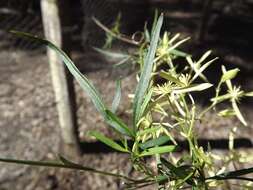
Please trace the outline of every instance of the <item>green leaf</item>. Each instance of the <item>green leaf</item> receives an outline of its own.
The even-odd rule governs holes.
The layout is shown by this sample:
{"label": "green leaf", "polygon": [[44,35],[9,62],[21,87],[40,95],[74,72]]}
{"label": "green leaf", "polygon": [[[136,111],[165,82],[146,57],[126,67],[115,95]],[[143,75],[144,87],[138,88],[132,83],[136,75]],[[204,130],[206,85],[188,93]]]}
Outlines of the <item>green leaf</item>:
{"label": "green leaf", "polygon": [[247,92],[243,94],[245,95],[243,96],[253,97],[253,92]]}
{"label": "green leaf", "polygon": [[235,100],[232,100],[232,106],[238,119],[240,120],[243,125],[247,126],[247,123],[241,113]]}
{"label": "green leaf", "polygon": [[173,89],[173,92],[177,94],[187,93],[195,91],[202,91],[209,88],[213,86],[212,84],[208,83],[203,83],[199,84],[196,84],[190,85],[187,87]]}
{"label": "green leaf", "polygon": [[154,139],[147,141],[144,143],[139,144],[140,148],[144,150],[148,148],[149,148],[162,145],[168,142],[169,140],[170,142],[170,138],[169,137],[164,135],[165,136],[161,136],[155,139]]}
{"label": "green leaf", "polygon": [[121,97],[121,82],[122,81],[118,80],[116,82],[116,91],[112,104],[112,112],[115,113],[119,105]]}
{"label": "green leaf", "polygon": [[153,88],[149,89],[149,90],[145,97],[141,107],[140,114],[141,115],[145,114],[145,112],[149,104],[152,97],[153,92]]}
{"label": "green leaf", "polygon": [[119,118],[113,113],[109,110],[105,110],[106,114],[106,118],[107,118],[106,120],[108,124],[112,126],[115,130],[124,135],[126,135],[130,137],[135,137],[134,133],[131,128],[130,128]]}
{"label": "green leaf", "polygon": [[106,137],[100,133],[95,131],[91,131],[90,133],[89,131],[89,135],[94,137],[98,140],[102,142],[108,146],[118,151],[123,152],[130,152],[123,147],[114,141],[109,138]]}
{"label": "green leaf", "polygon": [[196,65],[199,66],[200,66],[203,61],[210,55],[212,51],[210,50],[209,50],[197,61]]}
{"label": "green leaf", "polygon": [[227,71],[224,72],[221,79],[221,82],[226,82],[224,81],[230,80],[236,77],[237,73],[240,71],[237,67],[236,69],[234,69]]}
{"label": "green leaf", "polygon": [[153,127],[139,131],[137,132],[137,136],[140,136],[148,134],[154,133],[162,128],[159,126],[157,127]]}
{"label": "green leaf", "polygon": [[172,54],[179,57],[185,57],[189,56],[189,54],[175,49],[173,49],[169,52]]}
{"label": "green leaf", "polygon": [[157,154],[161,154],[173,152],[176,150],[177,146],[172,145],[168,145],[166,146],[162,146],[158,147],[150,148],[142,152],[139,156],[141,157],[145,156],[149,156]]}
{"label": "green leaf", "polygon": [[219,96],[218,96],[211,99],[212,102],[219,103],[221,102],[232,98],[231,94],[227,94]]}
{"label": "green leaf", "polygon": [[180,86],[185,86],[184,83],[183,83],[178,79],[170,74],[170,73],[163,71],[162,70],[159,74],[161,77],[167,80],[175,83]]}
{"label": "green leaf", "polygon": [[[228,172],[223,173],[218,175],[206,178],[205,180],[215,179],[216,180],[220,180],[233,179],[237,179],[237,177],[244,175],[251,174],[253,173],[253,166],[252,168],[248,168],[234,171]],[[238,179],[242,179],[243,181],[243,179],[251,181],[253,181],[253,179],[251,178],[238,178]]]}
{"label": "green leaf", "polygon": [[[225,81],[227,86],[230,91],[233,91],[233,89],[232,85],[231,80],[226,79],[228,80]],[[226,66],[222,65],[222,73],[225,74],[227,72],[225,67]]]}
{"label": "green leaf", "polygon": [[33,36],[27,33],[19,32],[15,31],[11,31],[11,33],[21,37],[25,37],[30,39],[36,42],[43,44],[47,46],[53,50],[58,54],[65,64],[71,73],[78,82],[84,91],[88,94],[96,108],[105,118],[105,111],[106,107],[104,104],[100,95],[94,86],[78,69],[69,57],[59,48],[52,43],[47,40],[39,38],[40,37]]}
{"label": "green leaf", "polygon": [[94,50],[100,53],[105,56],[115,59],[125,59],[130,57],[128,54],[118,53],[110,51],[107,51],[99,48],[93,47]]}
{"label": "green leaf", "polygon": [[226,109],[221,111],[217,114],[222,117],[226,117],[235,116],[236,114],[234,110],[232,109]]}
{"label": "green leaf", "polygon": [[160,34],[161,27],[162,27],[163,20],[163,16],[162,14],[159,18],[156,26],[153,33],[149,49],[148,48],[148,52],[144,60],[144,65],[140,78],[139,82],[136,89],[135,94],[133,106],[133,111],[134,127],[134,131],[136,131],[136,125],[141,116],[140,113],[142,103],[145,96],[145,94],[149,86],[150,78],[151,80],[151,75],[154,63],[154,59]]}
{"label": "green leaf", "polygon": [[197,77],[203,78],[201,79],[207,82],[208,81],[206,77],[203,75],[203,71],[208,67],[215,61],[219,58],[215,58],[211,60],[206,63],[197,70],[194,72],[196,72],[195,74],[191,80],[192,83]]}
{"label": "green leaf", "polygon": [[188,184],[193,185],[194,185],[194,181],[191,179],[190,178],[194,173],[194,172],[191,166],[183,166],[177,167],[172,164],[163,158],[161,156],[161,163],[169,170],[168,173],[172,173],[173,174],[178,178],[180,178],[184,182],[185,180]]}

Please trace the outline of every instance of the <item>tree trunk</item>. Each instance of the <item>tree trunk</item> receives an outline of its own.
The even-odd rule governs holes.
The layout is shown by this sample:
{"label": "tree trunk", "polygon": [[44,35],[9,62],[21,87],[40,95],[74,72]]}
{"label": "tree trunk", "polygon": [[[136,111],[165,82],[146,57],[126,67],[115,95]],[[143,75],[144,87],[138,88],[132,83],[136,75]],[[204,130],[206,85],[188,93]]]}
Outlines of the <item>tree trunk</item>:
{"label": "tree trunk", "polygon": [[[77,124],[75,104],[75,93],[73,85],[73,79],[69,72],[64,65],[57,55],[54,51],[48,48],[47,52],[50,68],[52,80],[57,106],[58,116],[61,134],[62,139],[63,143],[62,144],[63,154],[71,158],[74,158],[80,154],[80,148],[78,140],[77,129]],[[70,38],[68,38],[62,34],[62,26],[69,24],[69,20],[65,19],[71,16],[63,9],[68,7],[68,5],[65,6],[62,1],[60,5],[62,7],[59,9],[58,2],[57,0],[41,0],[41,6],[44,32],[47,39],[59,47],[63,48],[68,53],[69,50],[66,48],[70,42]],[[60,20],[60,16],[62,15],[59,10],[67,16],[62,17],[62,20]]]}

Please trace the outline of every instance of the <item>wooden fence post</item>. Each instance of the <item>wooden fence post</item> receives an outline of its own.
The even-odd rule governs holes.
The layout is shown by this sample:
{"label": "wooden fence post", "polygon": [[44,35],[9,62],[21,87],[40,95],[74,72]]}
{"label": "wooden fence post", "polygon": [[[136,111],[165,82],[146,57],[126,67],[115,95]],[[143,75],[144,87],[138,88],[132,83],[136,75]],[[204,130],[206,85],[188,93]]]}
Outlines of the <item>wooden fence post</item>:
{"label": "wooden fence post", "polygon": [[[77,128],[77,124],[75,104],[75,94],[73,84],[73,78],[67,70],[65,66],[54,51],[47,49],[47,53],[50,66],[50,69],[57,107],[59,123],[60,127],[61,135],[63,143],[62,144],[63,153],[68,157],[73,158],[77,157],[80,153],[80,145],[78,141]],[[57,46],[62,48],[66,51],[68,50],[63,47],[66,47],[62,32],[61,26],[64,25],[64,20],[65,19],[61,20],[59,6],[57,0],[41,0],[41,8],[44,31],[46,38]],[[61,2],[61,7],[64,7],[65,0]],[[68,15],[64,18],[71,17]],[[68,14],[67,11],[63,14]]]}

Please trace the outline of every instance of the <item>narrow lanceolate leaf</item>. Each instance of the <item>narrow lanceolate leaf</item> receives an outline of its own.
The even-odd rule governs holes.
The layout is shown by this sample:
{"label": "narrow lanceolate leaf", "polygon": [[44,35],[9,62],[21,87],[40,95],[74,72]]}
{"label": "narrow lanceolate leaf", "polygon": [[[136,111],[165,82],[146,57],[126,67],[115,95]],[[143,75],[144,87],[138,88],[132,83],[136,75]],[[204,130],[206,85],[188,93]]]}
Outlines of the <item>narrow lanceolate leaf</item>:
{"label": "narrow lanceolate leaf", "polygon": [[35,36],[33,36],[27,33],[19,32],[15,31],[11,31],[11,33],[12,33],[19,36],[28,38],[36,42],[43,44],[47,46],[53,50],[58,54],[69,70],[74,77],[78,82],[84,91],[88,94],[96,108],[103,116],[105,116],[105,112],[104,110],[106,109],[104,104],[100,95],[94,86],[78,69],[69,57],[59,48],[52,43],[47,40],[39,38]]}
{"label": "narrow lanceolate leaf", "polygon": [[116,83],[116,90],[114,98],[112,104],[112,112],[115,113],[119,105],[121,97],[121,84],[120,80],[117,80]]}
{"label": "narrow lanceolate leaf", "polygon": [[161,71],[159,75],[163,78],[167,80],[175,83],[180,86],[185,86],[184,83],[183,83],[178,79],[170,74],[170,73],[163,71]]}
{"label": "narrow lanceolate leaf", "polygon": [[[214,176],[206,178],[206,180],[211,179],[218,179],[216,180],[224,179],[222,180],[234,178],[244,175],[251,174],[253,173],[253,166],[252,168],[248,168],[234,171],[224,173]],[[253,182],[253,179],[251,179],[252,180]]]}
{"label": "narrow lanceolate leaf", "polygon": [[197,91],[202,91],[209,88],[213,86],[212,84],[208,83],[203,83],[201,84],[197,84],[191,85],[187,87],[179,88],[173,90],[174,93],[179,94],[192,92]]}
{"label": "narrow lanceolate leaf", "polygon": [[148,107],[152,97],[153,92],[153,88],[149,89],[149,90],[145,97],[141,107],[140,114],[140,115],[144,115],[146,110],[147,110],[147,106]]}
{"label": "narrow lanceolate leaf", "polygon": [[220,111],[218,114],[218,116],[225,117],[235,116],[236,114],[234,110],[232,109],[227,109]]}
{"label": "narrow lanceolate leaf", "polygon": [[154,59],[156,51],[159,38],[160,32],[162,26],[163,20],[163,15],[161,15],[158,20],[152,36],[149,49],[144,61],[144,65],[140,78],[139,82],[136,89],[135,94],[133,106],[133,110],[134,128],[134,132],[137,123],[141,116],[140,113],[141,106],[143,101],[143,99],[149,86],[149,83],[151,78],[152,68],[153,70]]}
{"label": "narrow lanceolate leaf", "polygon": [[191,82],[195,80],[195,79],[199,77],[203,79],[201,80],[207,81],[205,82],[209,81],[207,79],[203,74],[204,70],[209,67],[212,63],[218,59],[219,58],[215,58],[211,60],[206,63],[197,70],[195,74],[191,80]]}
{"label": "narrow lanceolate leaf", "polygon": [[109,110],[105,110],[106,114],[106,122],[114,128],[115,130],[123,135],[126,135],[130,137],[135,137],[134,133],[131,128],[130,128],[119,118],[113,113]]}
{"label": "narrow lanceolate leaf", "polygon": [[161,136],[155,139],[154,139],[147,141],[144,143],[139,144],[140,148],[144,150],[148,148],[149,148],[162,145],[168,142],[169,140],[170,142],[170,138],[169,137],[164,135],[165,136]]}
{"label": "narrow lanceolate leaf", "polygon": [[[198,65],[194,62],[193,61],[191,57],[189,56],[187,56],[186,59],[192,69],[195,73],[197,73],[197,76],[201,76],[199,77],[205,80],[203,81],[207,81],[207,78],[201,73],[199,73],[199,71],[200,65]],[[190,82],[193,82],[194,81],[194,77],[193,80],[192,78]],[[195,75],[196,78],[196,74]]]}
{"label": "narrow lanceolate leaf", "polygon": [[245,95],[243,96],[253,97],[253,92],[247,92],[243,94]]}
{"label": "narrow lanceolate leaf", "polygon": [[[233,89],[232,85],[231,80],[228,79],[225,81],[228,88],[228,89],[232,91]],[[227,71],[224,65],[222,65],[222,72],[224,75]]]}
{"label": "narrow lanceolate leaf", "polygon": [[227,71],[224,73],[223,74],[221,80],[221,82],[226,82],[224,81],[230,80],[236,77],[237,73],[240,71],[237,67],[236,69],[234,69]]}
{"label": "narrow lanceolate leaf", "polygon": [[205,59],[206,61],[206,58],[210,55],[212,51],[210,50],[208,51],[198,60],[196,64],[198,65],[202,65],[201,64]]}
{"label": "narrow lanceolate leaf", "polygon": [[247,123],[241,113],[235,100],[232,100],[232,106],[238,119],[240,120],[243,125],[247,126]]}
{"label": "narrow lanceolate leaf", "polygon": [[174,49],[170,51],[170,53],[176,56],[181,57],[186,57],[190,55],[186,53],[175,49]]}
{"label": "narrow lanceolate leaf", "polygon": [[123,147],[114,141],[109,138],[106,137],[100,133],[95,131],[91,131],[93,132],[89,132],[89,135],[94,137],[98,140],[110,147],[118,151],[123,152],[130,152],[127,150]]}
{"label": "narrow lanceolate leaf", "polygon": [[177,146],[171,145],[167,145],[169,146],[162,146],[158,147],[150,148],[142,152],[139,156],[141,157],[145,156],[149,156],[157,154],[161,154],[168,153],[172,152],[176,150]]}
{"label": "narrow lanceolate leaf", "polygon": [[119,53],[118,53],[110,51],[107,51],[99,48],[93,47],[94,50],[102,54],[103,55],[109,57],[107,58],[118,59],[123,59],[131,57],[127,54]]}
{"label": "narrow lanceolate leaf", "polygon": [[219,103],[221,102],[232,98],[231,94],[227,94],[219,96],[218,96],[211,99],[212,102]]}

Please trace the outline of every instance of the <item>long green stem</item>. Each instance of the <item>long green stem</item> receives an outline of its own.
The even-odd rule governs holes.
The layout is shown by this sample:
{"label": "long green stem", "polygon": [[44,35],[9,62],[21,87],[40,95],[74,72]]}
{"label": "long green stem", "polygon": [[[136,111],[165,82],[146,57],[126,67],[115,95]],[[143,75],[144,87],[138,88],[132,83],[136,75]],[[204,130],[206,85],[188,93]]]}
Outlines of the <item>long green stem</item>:
{"label": "long green stem", "polygon": [[124,179],[128,181],[136,182],[139,180],[132,179],[126,176],[114,173],[112,173],[104,171],[97,170],[92,168],[83,166],[76,164],[71,164],[69,165],[56,162],[52,162],[46,161],[43,162],[39,161],[18,160],[14,159],[8,159],[0,158],[0,162],[13,163],[17,164],[35,166],[48,167],[52,167],[69,169],[73,169],[83,171],[87,171],[100,174],[114,177]]}

